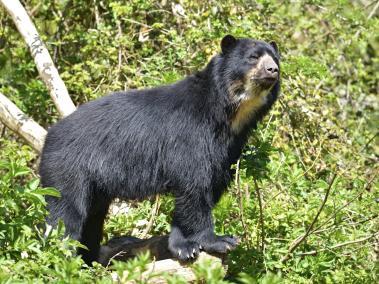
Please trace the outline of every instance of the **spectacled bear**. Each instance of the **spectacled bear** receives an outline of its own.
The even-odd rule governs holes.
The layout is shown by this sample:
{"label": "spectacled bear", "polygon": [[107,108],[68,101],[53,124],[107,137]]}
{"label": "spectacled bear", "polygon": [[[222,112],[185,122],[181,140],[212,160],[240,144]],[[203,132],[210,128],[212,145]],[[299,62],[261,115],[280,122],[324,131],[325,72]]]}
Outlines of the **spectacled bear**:
{"label": "spectacled bear", "polygon": [[99,247],[102,236],[103,224],[111,201],[117,197],[124,200],[145,199],[156,194],[171,193],[175,198],[175,207],[168,245],[170,252],[180,260],[188,260],[197,256],[200,250],[212,253],[224,253],[237,246],[237,239],[231,236],[219,236],[215,234],[211,211],[226,189],[231,178],[231,165],[237,161],[250,131],[268,111],[278,96],[280,83],[279,56],[276,44],[245,38],[239,39],[227,34],[221,41],[221,52],[212,58],[204,69],[173,84],[148,89],[117,92],[82,105],[74,112],[51,127],[48,131],[41,158],[40,169],[41,182],[44,187],[56,187],[61,193],[61,198],[49,197],[47,201],[49,213],[47,222],[54,226],[59,218],[63,220],[68,235],[84,244],[88,249],[79,252],[87,264],[98,259]]}

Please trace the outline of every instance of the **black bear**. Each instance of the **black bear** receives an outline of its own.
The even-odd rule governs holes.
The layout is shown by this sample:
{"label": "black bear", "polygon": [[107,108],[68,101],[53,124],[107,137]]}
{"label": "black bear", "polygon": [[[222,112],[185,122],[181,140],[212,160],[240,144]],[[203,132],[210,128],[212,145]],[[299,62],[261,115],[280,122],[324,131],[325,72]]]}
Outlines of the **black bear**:
{"label": "black bear", "polygon": [[237,242],[233,236],[219,236],[214,233],[211,211],[227,187],[231,177],[231,165],[237,161],[250,131],[270,108],[277,98],[279,91],[279,56],[276,44],[244,38],[240,39],[227,35],[221,40],[221,54],[215,55],[204,69],[173,84],[149,89],[118,92],[87,103],[49,129],[41,157],[40,172],[42,186],[58,188],[62,198],[49,197],[47,201],[50,213],[47,222],[54,226],[60,218],[64,222],[67,234],[89,248],[80,252],[86,263],[97,260],[104,222],[110,202],[116,197],[126,200],[143,199],[159,193],[170,193],[176,198],[168,249],[180,260],[188,260],[197,256],[200,250],[216,253],[224,253],[236,246]]}

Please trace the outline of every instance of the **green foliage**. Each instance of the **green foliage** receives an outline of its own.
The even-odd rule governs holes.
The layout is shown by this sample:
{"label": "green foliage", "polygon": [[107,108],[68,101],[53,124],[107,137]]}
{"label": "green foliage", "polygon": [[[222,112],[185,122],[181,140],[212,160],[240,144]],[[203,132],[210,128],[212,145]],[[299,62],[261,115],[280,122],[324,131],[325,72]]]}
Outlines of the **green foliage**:
{"label": "green foliage", "polygon": [[[217,233],[238,235],[241,239],[241,245],[230,254],[228,275],[224,279],[219,269],[204,262],[195,267],[198,278],[211,283],[233,282],[252,283],[378,283],[378,235],[373,236],[378,230],[378,139],[379,47],[379,20],[375,13],[368,17],[376,3],[361,5],[359,1],[179,1],[175,2],[142,0],[124,1],[109,0],[103,1],[42,1],[30,0],[25,3],[56,64],[74,102],[80,104],[116,90],[153,86],[172,82],[203,66],[219,49],[219,40],[226,34],[277,41],[282,59],[282,92],[278,103],[253,134],[238,167],[238,177],[214,212]],[[3,131],[0,124],[0,267],[0,282],[107,282],[140,279],[149,256],[142,256],[126,264],[116,262],[112,268],[95,267],[82,270],[83,262],[74,255],[75,241],[63,238],[61,227],[45,235],[42,224],[46,214],[44,196],[57,194],[55,190],[38,188],[37,160],[31,149],[7,130]],[[0,90],[45,128],[59,118],[22,39],[4,10],[0,8]],[[133,203],[127,214],[114,214],[107,219],[105,241],[114,236],[126,234],[143,235],[151,217],[155,201],[145,201],[138,204]],[[158,213],[154,216],[150,235],[168,233],[173,203],[171,197],[160,197]],[[338,174],[326,203],[310,235],[296,249],[286,263],[281,261],[292,243],[308,229],[320,207],[333,173]],[[184,283],[183,279],[165,275],[168,283]],[[372,236],[364,241],[354,242]]]}
{"label": "green foliage", "polygon": [[225,272],[223,271],[221,263],[215,263],[208,259],[200,259],[193,267],[194,272],[199,283],[203,282],[211,284],[219,284],[227,283],[229,282],[223,280]]}
{"label": "green foliage", "polygon": [[65,283],[79,282],[78,278],[88,282],[95,277],[102,277],[104,269],[98,269],[98,271],[88,271],[80,269],[83,264],[82,260],[74,255],[74,250],[78,244],[72,240],[63,237],[63,228],[60,224],[56,230],[44,230],[44,220],[46,216],[45,202],[44,195],[59,196],[58,192],[51,188],[39,188],[39,180],[34,177],[27,165],[31,158],[29,147],[24,146],[20,149],[18,145],[0,140],[1,145],[6,146],[5,151],[1,152],[0,159],[0,210],[1,217],[0,222],[0,265],[2,269],[0,273],[0,282],[42,282],[49,282],[53,280]]}

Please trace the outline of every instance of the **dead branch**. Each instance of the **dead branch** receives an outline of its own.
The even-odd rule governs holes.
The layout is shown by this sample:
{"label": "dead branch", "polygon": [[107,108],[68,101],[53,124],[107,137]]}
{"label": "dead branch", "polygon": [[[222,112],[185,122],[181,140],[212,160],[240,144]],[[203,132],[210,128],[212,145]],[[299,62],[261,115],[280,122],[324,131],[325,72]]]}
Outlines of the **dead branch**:
{"label": "dead branch", "polygon": [[292,256],[293,251],[309,236],[313,228],[313,227],[317,221],[319,216],[323,209],[326,203],[332,186],[338,174],[334,174],[329,184],[327,189],[322,203],[317,213],[312,222],[305,233],[304,234],[293,241],[287,253],[281,260],[282,264],[289,260]]}
{"label": "dead branch", "polygon": [[10,129],[16,133],[20,136],[38,152],[41,152],[46,134],[47,134],[46,130],[37,123],[32,119],[28,117],[14,104],[6,97],[0,92],[0,120]]}
{"label": "dead branch", "polygon": [[46,86],[53,101],[59,112],[62,117],[67,116],[75,110],[75,106],[70,97],[64,83],[60,77],[58,72],[52,60],[46,47],[40,37],[35,27],[23,6],[21,4],[18,0],[0,0],[0,2],[4,7],[12,18],[18,30],[27,44],[37,67],[39,73]]}

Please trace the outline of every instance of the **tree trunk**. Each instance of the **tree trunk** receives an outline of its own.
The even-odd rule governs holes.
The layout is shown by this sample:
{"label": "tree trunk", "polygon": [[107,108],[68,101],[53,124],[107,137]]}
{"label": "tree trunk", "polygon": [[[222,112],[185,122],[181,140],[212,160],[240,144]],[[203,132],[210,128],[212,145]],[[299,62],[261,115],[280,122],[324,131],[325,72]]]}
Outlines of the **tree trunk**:
{"label": "tree trunk", "polygon": [[51,97],[61,117],[67,116],[76,109],[69,95],[66,87],[53,63],[48,51],[41,39],[35,27],[24,8],[18,0],[0,0],[0,2],[5,8],[13,20],[17,28],[27,44],[28,45],[40,75],[48,89]]}

